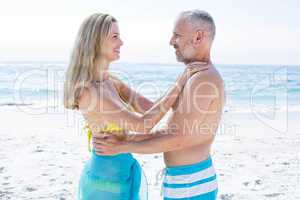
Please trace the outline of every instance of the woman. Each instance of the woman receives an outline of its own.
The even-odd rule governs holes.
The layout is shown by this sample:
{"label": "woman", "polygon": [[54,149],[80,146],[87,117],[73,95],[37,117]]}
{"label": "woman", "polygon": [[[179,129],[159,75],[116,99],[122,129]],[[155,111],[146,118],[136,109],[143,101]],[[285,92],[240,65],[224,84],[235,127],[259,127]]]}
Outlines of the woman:
{"label": "woman", "polygon": [[[123,44],[120,36],[117,22],[115,18],[107,14],[93,14],[84,21],[80,28],[66,75],[64,98],[64,104],[66,108],[79,110],[81,112],[93,133],[108,131],[115,132],[119,132],[120,139],[125,138],[122,134],[127,131],[145,132],[149,132],[170,108],[177,98],[188,78],[188,74],[194,73],[198,69],[190,67],[177,79],[176,84],[170,91],[148,110],[139,114],[131,108],[134,107],[120,98],[125,94],[120,93],[120,82],[112,78],[109,73],[109,64],[119,58],[120,48]],[[121,154],[113,156],[99,156],[93,150],[91,157],[86,164],[81,177],[79,187],[78,199],[83,200],[134,200],[147,199],[147,192],[142,192],[144,188],[141,185],[142,174],[141,167],[131,154]]]}

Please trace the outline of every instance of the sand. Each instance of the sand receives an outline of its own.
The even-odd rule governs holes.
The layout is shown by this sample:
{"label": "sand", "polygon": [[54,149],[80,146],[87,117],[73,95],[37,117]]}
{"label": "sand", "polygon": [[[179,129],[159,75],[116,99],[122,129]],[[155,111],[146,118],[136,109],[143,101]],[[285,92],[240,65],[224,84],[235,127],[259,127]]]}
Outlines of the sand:
{"label": "sand", "polygon": [[[86,144],[86,137],[81,131],[82,118],[77,114],[60,109],[50,108],[39,115],[37,111],[24,106],[5,105],[0,107],[0,199],[26,200],[33,199],[75,199],[77,186],[82,167],[89,156]],[[300,113],[295,111],[289,113],[286,123],[289,129],[278,132],[279,122],[275,122],[269,127],[251,113],[240,113],[226,112],[224,116],[212,150],[212,155],[218,175],[219,185],[219,199],[228,200],[258,199],[285,200],[300,199],[300,140],[300,131],[297,125],[299,121]],[[163,199],[160,195],[160,187],[161,181],[160,172],[164,166],[162,154],[154,154],[152,155],[135,155],[143,167],[148,179],[149,200]]]}

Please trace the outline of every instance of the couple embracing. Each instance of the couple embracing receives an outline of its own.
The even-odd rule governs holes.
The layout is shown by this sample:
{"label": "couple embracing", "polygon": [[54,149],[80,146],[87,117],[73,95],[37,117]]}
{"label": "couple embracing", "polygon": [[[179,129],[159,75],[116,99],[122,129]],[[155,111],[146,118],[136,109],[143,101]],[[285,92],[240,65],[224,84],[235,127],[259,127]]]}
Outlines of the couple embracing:
{"label": "couple embracing", "polygon": [[[80,111],[88,125],[92,147],[91,156],[85,165],[80,179],[78,195],[78,200],[142,200],[147,199],[147,187],[143,172],[138,162],[130,153],[150,154],[163,152],[165,165],[162,195],[165,200],[182,200],[186,199],[201,200],[216,200],[218,188],[216,172],[214,168],[210,152],[219,124],[224,104],[224,88],[222,79],[212,63],[210,57],[210,53],[215,34],[215,26],[213,18],[207,12],[198,10],[181,12],[175,23],[170,43],[174,47],[177,60],[185,64],[185,71],[179,75],[174,84],[161,98],[153,102],[135,91],[110,73],[109,67],[112,62],[119,59],[120,47],[124,44],[120,37],[117,20],[109,14],[93,14],[84,21],[80,28],[66,75],[64,94],[64,104],[66,108]],[[171,111],[166,126],[162,129],[153,131],[153,127],[159,122],[168,111]]]}

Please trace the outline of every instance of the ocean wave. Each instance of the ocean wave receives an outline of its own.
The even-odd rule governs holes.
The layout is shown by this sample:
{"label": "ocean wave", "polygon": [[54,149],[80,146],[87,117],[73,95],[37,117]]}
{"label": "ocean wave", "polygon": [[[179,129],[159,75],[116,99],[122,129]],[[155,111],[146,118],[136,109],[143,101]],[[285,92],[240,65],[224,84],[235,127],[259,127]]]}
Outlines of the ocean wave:
{"label": "ocean wave", "polygon": [[33,103],[18,103],[12,102],[9,102],[5,103],[0,103],[0,106],[31,106],[35,104]]}
{"label": "ocean wave", "polygon": [[225,113],[238,113],[242,114],[242,113],[246,114],[253,113],[273,113],[292,112],[300,112],[300,105],[286,105],[288,106],[277,107],[253,106],[255,107],[243,106],[229,107],[225,107],[224,112]]}

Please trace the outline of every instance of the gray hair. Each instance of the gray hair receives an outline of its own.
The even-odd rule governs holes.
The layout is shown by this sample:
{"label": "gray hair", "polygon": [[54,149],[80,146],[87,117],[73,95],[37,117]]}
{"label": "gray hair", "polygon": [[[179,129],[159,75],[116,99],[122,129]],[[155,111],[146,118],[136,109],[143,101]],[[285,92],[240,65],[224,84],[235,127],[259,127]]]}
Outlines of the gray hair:
{"label": "gray hair", "polygon": [[210,39],[213,40],[214,40],[216,32],[216,27],[214,21],[212,17],[208,12],[201,10],[189,10],[191,11],[186,11],[182,12],[180,16],[186,19],[192,25],[198,27],[204,28],[209,34]]}

